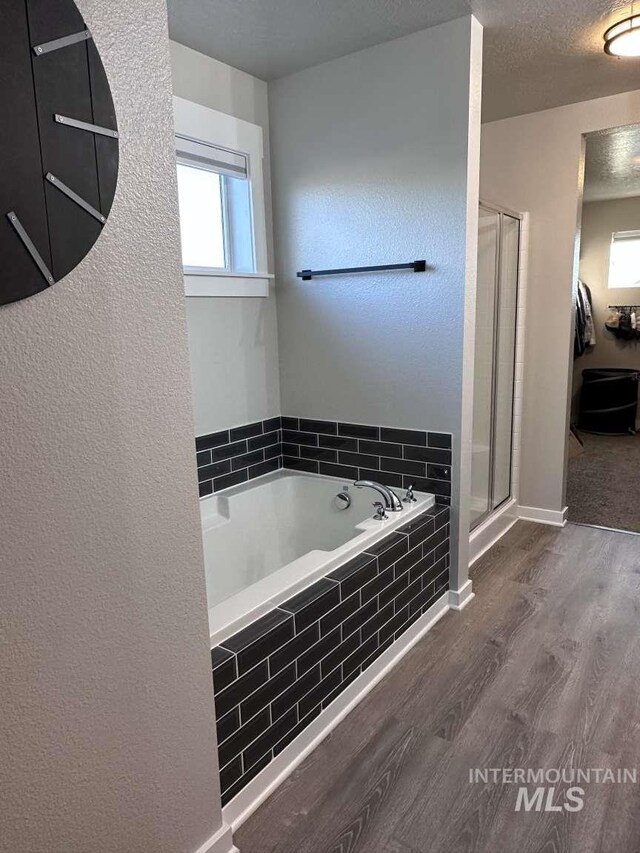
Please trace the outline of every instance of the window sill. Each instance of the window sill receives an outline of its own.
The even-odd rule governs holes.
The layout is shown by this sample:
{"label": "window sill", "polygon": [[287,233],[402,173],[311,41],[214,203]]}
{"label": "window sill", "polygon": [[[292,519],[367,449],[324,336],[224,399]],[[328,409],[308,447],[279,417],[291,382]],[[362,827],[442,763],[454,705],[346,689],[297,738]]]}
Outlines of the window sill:
{"label": "window sill", "polygon": [[223,272],[209,275],[195,274],[184,275],[185,297],[269,297],[269,280],[274,278],[273,274],[261,273],[249,273],[239,274]]}

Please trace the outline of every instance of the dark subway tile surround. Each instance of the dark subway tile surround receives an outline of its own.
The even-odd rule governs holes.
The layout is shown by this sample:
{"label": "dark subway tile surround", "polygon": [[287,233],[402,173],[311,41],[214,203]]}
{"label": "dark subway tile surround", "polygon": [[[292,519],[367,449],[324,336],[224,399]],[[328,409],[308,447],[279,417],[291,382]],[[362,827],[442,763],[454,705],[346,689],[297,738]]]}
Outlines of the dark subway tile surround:
{"label": "dark subway tile surround", "polygon": [[432,492],[441,503],[450,504],[451,486],[452,438],[450,434],[339,422],[283,417],[283,468],[352,480],[359,479],[375,479],[391,487],[402,489],[414,482],[416,490]]}
{"label": "dark subway tile surround", "polygon": [[196,437],[196,444],[199,488],[200,497],[204,497],[282,468],[282,446],[281,417],[276,417],[203,436]]}
{"label": "dark subway tile surround", "polygon": [[449,507],[441,502],[436,505],[260,618],[212,650],[212,664],[217,720],[219,760],[223,804],[227,803],[327,707],[356,678],[418,619],[449,587]]}
{"label": "dark subway tile surround", "polygon": [[220,774],[223,805],[236,795],[449,588],[449,508],[451,492],[452,443],[450,434],[285,416],[275,417],[196,438],[199,489],[201,498],[283,468],[349,480],[372,479],[402,490],[413,483],[416,490],[436,494],[436,505],[225,641],[212,650],[212,670],[216,707]]}
{"label": "dark subway tile surround", "polygon": [[433,493],[441,503],[451,503],[451,482],[452,442],[450,434],[284,416],[269,419],[198,437],[196,443],[199,489],[201,498],[283,468],[306,473],[313,473],[350,480],[373,479],[395,488],[406,488],[413,483],[417,490]]}

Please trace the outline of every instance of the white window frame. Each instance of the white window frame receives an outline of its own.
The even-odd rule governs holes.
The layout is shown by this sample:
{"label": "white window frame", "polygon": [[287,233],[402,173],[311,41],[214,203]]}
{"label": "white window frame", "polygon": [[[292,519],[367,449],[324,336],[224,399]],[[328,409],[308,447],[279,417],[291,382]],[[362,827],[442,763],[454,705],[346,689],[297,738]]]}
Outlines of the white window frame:
{"label": "white window frame", "polygon": [[626,239],[631,240],[638,240],[640,243],[640,231],[621,231],[617,232],[613,232],[610,245],[609,266],[608,277],[607,281],[608,289],[615,290],[623,290],[636,289],[640,288],[640,284],[636,283],[628,285],[621,285],[617,283],[613,283],[613,268],[614,262],[613,253],[613,249],[616,242],[622,242]]}
{"label": "white window frame", "polygon": [[256,273],[241,273],[225,270],[207,270],[203,273],[189,272],[184,274],[185,295],[191,297],[267,297],[269,293],[269,280],[274,277],[268,271],[264,182],[263,171],[264,148],[262,127],[175,96],[173,100],[175,132],[180,135],[244,154],[248,157],[255,264]]}

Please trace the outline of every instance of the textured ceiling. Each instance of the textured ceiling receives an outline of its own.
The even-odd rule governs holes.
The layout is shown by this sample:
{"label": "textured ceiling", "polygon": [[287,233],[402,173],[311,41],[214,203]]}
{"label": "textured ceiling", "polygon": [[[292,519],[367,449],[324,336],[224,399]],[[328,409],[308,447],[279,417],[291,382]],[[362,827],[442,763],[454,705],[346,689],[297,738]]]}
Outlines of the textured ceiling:
{"label": "textured ceiling", "polygon": [[170,35],[177,41],[263,79],[273,79],[315,64],[474,12],[485,28],[484,93],[483,119],[487,121],[640,88],[640,60],[618,59],[604,55],[602,34],[606,27],[630,12],[630,4],[614,0],[428,0],[168,0]]}
{"label": "textured ceiling", "polygon": [[584,201],[595,201],[636,196],[640,196],[640,125],[634,125],[593,134],[587,137]]}
{"label": "textured ceiling", "polygon": [[477,15],[485,27],[483,90],[483,120],[487,121],[526,113],[640,88],[640,60],[613,58],[603,52],[603,32],[611,24],[630,13],[631,4],[614,0],[478,0],[472,1]]}
{"label": "textured ceiling", "polygon": [[168,0],[170,36],[177,41],[263,79],[274,79],[337,57],[466,15],[470,9],[467,0]]}

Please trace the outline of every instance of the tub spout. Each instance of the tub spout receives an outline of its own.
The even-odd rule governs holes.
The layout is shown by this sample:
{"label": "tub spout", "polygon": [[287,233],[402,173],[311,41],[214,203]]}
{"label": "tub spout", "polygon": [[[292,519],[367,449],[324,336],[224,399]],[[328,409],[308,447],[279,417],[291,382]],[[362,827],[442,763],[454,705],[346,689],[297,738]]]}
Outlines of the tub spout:
{"label": "tub spout", "polygon": [[380,494],[383,499],[385,509],[394,512],[402,511],[403,507],[402,503],[393,490],[377,482],[366,480],[354,481],[354,486],[360,488],[371,488]]}

